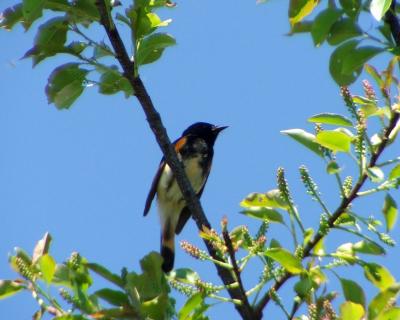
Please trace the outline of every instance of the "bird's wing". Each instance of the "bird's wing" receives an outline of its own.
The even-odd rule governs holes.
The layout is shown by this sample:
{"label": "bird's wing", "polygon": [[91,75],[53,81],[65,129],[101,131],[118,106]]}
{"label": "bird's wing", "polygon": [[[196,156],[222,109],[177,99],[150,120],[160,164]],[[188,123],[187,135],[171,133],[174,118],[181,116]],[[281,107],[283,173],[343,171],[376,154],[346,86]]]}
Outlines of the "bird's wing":
{"label": "bird's wing", "polygon": [[[157,191],[158,184],[162,173],[166,164],[164,157],[163,157],[160,163],[159,167],[155,176],[152,182],[152,184],[149,193],[147,197],[143,214],[143,217],[147,215],[150,209],[153,200]],[[182,137],[173,142],[174,147],[176,152],[179,153],[181,149],[185,144],[187,139],[186,137]]]}
{"label": "bird's wing", "polygon": [[[182,210],[179,217],[175,230],[176,235],[180,234],[180,233],[187,222],[191,216],[191,213],[188,207],[186,205]],[[199,200],[203,192],[208,179],[211,168],[211,165],[210,165],[206,173],[205,180],[202,187],[197,194]]]}
{"label": "bird's wing", "polygon": [[154,178],[153,179],[150,190],[147,197],[143,214],[143,216],[146,216],[150,210],[151,204],[157,191],[157,187],[159,182],[159,180],[166,164],[166,163],[163,158],[161,161],[156,174]]}

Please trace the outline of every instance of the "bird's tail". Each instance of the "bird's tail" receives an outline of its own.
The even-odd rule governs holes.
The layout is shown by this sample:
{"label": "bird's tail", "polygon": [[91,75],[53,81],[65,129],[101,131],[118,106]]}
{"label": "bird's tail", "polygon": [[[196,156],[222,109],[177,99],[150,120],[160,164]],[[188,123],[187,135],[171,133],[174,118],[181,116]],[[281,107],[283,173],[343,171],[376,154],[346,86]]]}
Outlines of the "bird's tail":
{"label": "bird's tail", "polygon": [[175,254],[174,245],[175,231],[174,233],[173,227],[170,220],[168,219],[164,225],[163,228],[161,236],[161,255],[163,258],[162,270],[166,273],[170,272],[172,270],[174,263],[174,258]]}

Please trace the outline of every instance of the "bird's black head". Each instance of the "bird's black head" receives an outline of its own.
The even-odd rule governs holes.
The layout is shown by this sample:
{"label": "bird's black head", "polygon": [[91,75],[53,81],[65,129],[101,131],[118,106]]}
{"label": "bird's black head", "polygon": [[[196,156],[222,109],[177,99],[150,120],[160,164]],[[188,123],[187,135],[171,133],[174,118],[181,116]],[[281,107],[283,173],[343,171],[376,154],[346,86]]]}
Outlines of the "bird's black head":
{"label": "bird's black head", "polygon": [[213,145],[219,133],[223,130],[227,128],[227,126],[219,126],[213,125],[209,123],[203,122],[197,122],[188,127],[182,134],[182,136],[189,136],[199,137],[203,139],[208,143],[212,145]]}

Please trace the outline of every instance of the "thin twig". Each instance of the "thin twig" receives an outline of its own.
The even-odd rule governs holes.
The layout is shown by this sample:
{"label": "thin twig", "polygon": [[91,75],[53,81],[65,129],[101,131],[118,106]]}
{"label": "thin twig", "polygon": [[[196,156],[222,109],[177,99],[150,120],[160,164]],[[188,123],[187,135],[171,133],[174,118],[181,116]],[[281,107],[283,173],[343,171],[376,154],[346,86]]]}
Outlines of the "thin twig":
{"label": "thin twig", "polygon": [[[146,116],[148,122],[162,151],[163,154],[175,177],[187,205],[200,231],[203,227],[212,228],[189,181],[178,158],[164,127],[159,114],[156,110],[150,97],[142,81],[139,76],[135,77],[135,64],[129,57],[125,47],[104,0],[97,0],[96,5],[100,14],[100,23],[104,28],[110,41],[116,57],[122,68],[124,76],[128,79],[141,106]],[[243,319],[261,319],[262,312],[255,314],[249,303],[245,294],[238,288],[229,288],[228,292],[232,299],[243,301],[242,305],[235,305],[235,307]],[[229,287],[235,280],[229,270],[214,264],[221,279],[225,286]],[[210,241],[204,240],[209,253],[216,260],[220,260]]]}

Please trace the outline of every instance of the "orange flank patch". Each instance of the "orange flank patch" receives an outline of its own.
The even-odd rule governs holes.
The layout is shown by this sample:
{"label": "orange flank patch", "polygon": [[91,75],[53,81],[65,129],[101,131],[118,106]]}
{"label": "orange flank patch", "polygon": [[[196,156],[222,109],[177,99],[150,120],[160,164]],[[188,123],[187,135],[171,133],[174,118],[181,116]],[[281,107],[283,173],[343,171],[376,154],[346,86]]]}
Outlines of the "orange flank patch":
{"label": "orange flank patch", "polygon": [[187,138],[185,137],[180,138],[176,143],[175,146],[175,150],[178,154],[185,144],[187,140]]}

